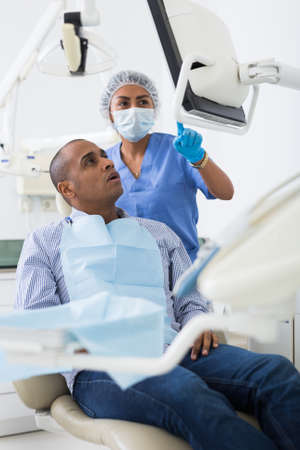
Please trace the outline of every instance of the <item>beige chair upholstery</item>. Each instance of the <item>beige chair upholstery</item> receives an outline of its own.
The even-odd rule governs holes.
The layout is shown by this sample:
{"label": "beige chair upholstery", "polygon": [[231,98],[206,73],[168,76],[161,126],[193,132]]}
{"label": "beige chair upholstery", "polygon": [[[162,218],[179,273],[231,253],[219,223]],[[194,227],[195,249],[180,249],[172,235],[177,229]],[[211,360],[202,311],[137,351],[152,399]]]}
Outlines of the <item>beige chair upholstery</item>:
{"label": "beige chair upholstery", "polygon": [[69,431],[76,437],[92,442],[104,445],[113,450],[142,450],[151,450],[156,449],[167,450],[191,450],[191,447],[181,439],[174,436],[164,430],[150,426],[126,421],[106,419],[92,419],[84,414],[70,396],[64,396],[57,399],[51,406],[51,414],[64,429]]}
{"label": "beige chair upholstery", "polygon": [[15,389],[22,400],[28,407],[36,410],[36,418],[40,414],[45,418],[45,410],[49,410],[52,418],[66,431],[70,433],[77,438],[105,446],[112,450],[152,450],[155,448],[162,450],[191,450],[191,447],[181,439],[174,436],[164,430],[152,426],[136,423],[124,421],[108,419],[96,419],[90,418],[79,408],[70,395],[63,376],[59,374],[52,374],[33,377],[28,379],[16,381],[14,383]]}
{"label": "beige chair upholstery", "polygon": [[[15,389],[22,400],[28,407],[36,410],[36,418],[40,415],[44,418],[48,412],[49,420],[53,420],[62,427],[62,429],[76,437],[83,440],[107,447],[112,450],[152,450],[155,448],[162,450],[191,450],[190,446],[180,438],[174,436],[164,430],[151,426],[132,422],[108,419],[94,419],[87,416],[74,401],[70,395],[63,376],[59,374],[52,374],[33,377],[28,379],[16,381],[14,383]],[[242,418],[258,428],[258,424],[254,418],[242,413],[238,413]],[[45,429],[50,429],[46,424]]]}
{"label": "beige chair upholstery", "polygon": [[[48,427],[47,422],[55,420],[63,429],[79,439],[105,446],[111,450],[151,450],[155,449],[164,450],[191,450],[190,446],[180,438],[174,436],[164,430],[151,426],[132,422],[108,419],[96,419],[88,417],[79,407],[71,397],[63,376],[59,374],[53,374],[33,377],[28,379],[16,381],[14,383],[15,389],[26,406],[36,410],[36,415],[37,423],[40,427],[54,431],[54,427]],[[239,412],[237,413],[250,424],[259,429],[259,425],[255,418],[246,414]],[[223,333],[218,332],[219,342],[227,342]],[[58,427],[55,431],[59,431]]]}

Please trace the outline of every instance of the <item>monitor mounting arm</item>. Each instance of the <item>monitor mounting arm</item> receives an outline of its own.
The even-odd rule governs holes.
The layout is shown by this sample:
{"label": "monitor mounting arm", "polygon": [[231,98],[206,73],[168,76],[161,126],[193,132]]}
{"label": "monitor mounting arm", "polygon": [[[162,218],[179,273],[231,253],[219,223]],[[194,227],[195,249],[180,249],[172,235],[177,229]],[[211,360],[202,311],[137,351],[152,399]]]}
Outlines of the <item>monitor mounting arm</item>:
{"label": "monitor mounting arm", "polygon": [[282,63],[273,58],[268,59],[239,65],[239,77],[242,84],[249,85],[255,85],[265,83],[275,84],[297,90],[300,90],[300,68],[296,68]]}

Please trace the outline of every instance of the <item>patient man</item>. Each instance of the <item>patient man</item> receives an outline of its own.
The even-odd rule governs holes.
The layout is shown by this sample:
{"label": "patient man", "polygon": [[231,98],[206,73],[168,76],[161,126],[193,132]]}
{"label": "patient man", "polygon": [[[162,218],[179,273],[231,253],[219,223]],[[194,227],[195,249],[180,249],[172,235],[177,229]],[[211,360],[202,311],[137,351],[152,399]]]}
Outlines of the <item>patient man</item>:
{"label": "patient man", "polygon": [[[104,372],[84,370],[71,372],[65,375],[70,390],[75,400],[86,414],[95,418],[108,418],[132,421],[157,426],[185,439],[193,449],[230,449],[235,450],[300,449],[300,375],[288,360],[278,355],[256,354],[240,348],[219,344],[214,332],[208,331],[199,336],[192,348],[177,367],[166,375],[150,377],[123,390]],[[106,224],[116,219],[128,217],[125,211],[119,209],[114,205],[123,192],[119,176],[104,151],[92,143],[84,140],[74,140],[62,147],[51,162],[50,171],[51,178],[56,188],[73,208],[71,224],[83,215],[101,215]],[[17,272],[18,291],[16,305],[20,309],[44,308],[66,303],[70,300],[64,279],[60,251],[60,244],[64,219],[35,231],[25,241]],[[206,301],[195,291],[180,299],[172,297],[171,291],[177,279],[191,264],[183,245],[177,235],[162,223],[142,218],[131,218],[144,228],[156,239],[161,256],[166,304],[173,328],[179,331],[194,315],[207,313]],[[264,433],[260,432],[237,416],[236,409],[256,416]]]}

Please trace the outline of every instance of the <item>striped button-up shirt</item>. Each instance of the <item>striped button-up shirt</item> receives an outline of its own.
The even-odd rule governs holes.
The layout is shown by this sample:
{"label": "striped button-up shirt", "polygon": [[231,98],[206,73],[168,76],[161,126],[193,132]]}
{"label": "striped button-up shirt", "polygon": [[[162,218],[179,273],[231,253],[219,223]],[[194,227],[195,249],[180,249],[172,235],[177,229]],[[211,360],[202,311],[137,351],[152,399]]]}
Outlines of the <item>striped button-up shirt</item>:
{"label": "striped button-up shirt", "polygon": [[[34,309],[51,307],[66,303],[70,301],[64,278],[61,259],[60,248],[63,226],[63,219],[61,221],[49,224],[31,233],[25,241],[17,268],[17,293],[15,305],[15,309]],[[162,267],[164,275],[164,289],[166,297],[166,308],[171,321],[172,328],[178,331],[194,316],[200,313],[208,312],[207,302],[196,290],[181,298],[172,297],[172,290],[178,277],[192,264],[181,241],[175,233],[164,224],[156,221],[142,218],[134,217],[137,222],[148,230],[156,241],[161,254]],[[64,374],[71,393],[77,370]],[[74,210],[71,216],[72,220],[86,213]],[[129,217],[119,208],[119,217]]]}

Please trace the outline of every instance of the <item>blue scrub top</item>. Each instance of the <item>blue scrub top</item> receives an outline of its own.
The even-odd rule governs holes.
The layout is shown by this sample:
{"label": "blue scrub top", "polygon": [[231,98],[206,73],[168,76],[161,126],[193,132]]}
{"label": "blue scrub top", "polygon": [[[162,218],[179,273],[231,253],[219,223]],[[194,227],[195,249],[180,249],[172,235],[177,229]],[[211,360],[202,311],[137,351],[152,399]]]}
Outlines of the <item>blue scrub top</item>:
{"label": "blue scrub top", "polygon": [[215,198],[208,190],[198,170],[192,167],[186,159],[174,149],[172,143],[175,136],[163,133],[152,133],[150,137],[142,163],[140,175],[137,180],[122,160],[120,152],[121,142],[106,151],[109,159],[113,161],[116,169],[120,175],[124,191],[116,205],[126,211],[129,215],[158,220],[168,225],[181,239],[192,261],[196,258],[199,247],[196,225],[198,221],[198,211],[196,201],[197,189],[200,189],[207,199]]}

